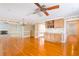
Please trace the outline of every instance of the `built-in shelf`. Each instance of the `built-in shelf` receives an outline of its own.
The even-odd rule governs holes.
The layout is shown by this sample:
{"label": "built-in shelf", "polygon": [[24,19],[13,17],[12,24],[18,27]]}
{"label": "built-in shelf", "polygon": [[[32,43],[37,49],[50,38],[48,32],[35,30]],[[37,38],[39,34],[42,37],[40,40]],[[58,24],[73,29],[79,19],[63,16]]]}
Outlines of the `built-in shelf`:
{"label": "built-in shelf", "polygon": [[46,40],[53,42],[62,42],[64,39],[64,19],[59,19],[55,20],[51,20],[46,22],[46,28],[45,31],[46,29],[45,33],[46,31],[45,36]]}
{"label": "built-in shelf", "polygon": [[46,21],[45,26],[46,24],[46,28],[64,28],[64,19],[55,19],[57,20],[52,20]]}

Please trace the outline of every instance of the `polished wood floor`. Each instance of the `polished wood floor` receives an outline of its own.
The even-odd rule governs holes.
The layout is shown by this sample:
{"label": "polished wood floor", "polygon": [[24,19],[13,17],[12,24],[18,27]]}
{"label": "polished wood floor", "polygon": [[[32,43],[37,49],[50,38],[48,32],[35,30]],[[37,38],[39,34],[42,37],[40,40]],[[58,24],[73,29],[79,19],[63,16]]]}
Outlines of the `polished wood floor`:
{"label": "polished wood floor", "polygon": [[78,56],[79,55],[79,51],[78,44],[76,45],[71,45],[70,43],[66,44],[68,43],[65,44],[57,42],[52,42],[44,41],[44,38],[37,39],[33,38],[24,38],[26,39],[20,38],[14,38],[8,37],[10,38],[0,38],[0,55],[3,56],[74,56],[72,55],[76,56],[74,55]]}

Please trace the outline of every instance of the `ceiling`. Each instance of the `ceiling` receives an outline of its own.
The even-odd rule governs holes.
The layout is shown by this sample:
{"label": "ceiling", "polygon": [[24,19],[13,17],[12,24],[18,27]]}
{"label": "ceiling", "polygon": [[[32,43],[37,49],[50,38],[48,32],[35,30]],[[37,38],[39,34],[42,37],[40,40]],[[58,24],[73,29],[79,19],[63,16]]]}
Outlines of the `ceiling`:
{"label": "ceiling", "polygon": [[0,3],[0,20],[4,19],[7,20],[13,20],[17,21],[22,22],[22,19],[24,19],[25,23],[28,23],[33,24],[48,20],[60,17],[66,17],[79,15],[79,4],[75,3],[60,3],[62,4],[58,3],[40,3],[40,5],[44,5],[43,4],[47,6],[45,7],[49,7],[50,6],[59,4],[60,6],[60,8],[59,9],[55,9],[50,11],[46,11],[51,15],[47,16],[45,16],[42,12],[40,12],[44,15],[41,17],[37,14],[32,15],[34,14],[30,14],[35,11],[36,8],[39,8],[33,3]]}

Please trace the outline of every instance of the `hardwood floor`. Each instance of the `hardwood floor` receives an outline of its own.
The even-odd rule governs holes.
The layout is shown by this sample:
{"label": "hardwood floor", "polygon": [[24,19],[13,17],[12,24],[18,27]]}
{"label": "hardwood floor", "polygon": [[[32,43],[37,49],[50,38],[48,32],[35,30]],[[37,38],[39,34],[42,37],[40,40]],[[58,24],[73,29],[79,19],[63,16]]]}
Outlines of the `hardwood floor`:
{"label": "hardwood floor", "polygon": [[0,55],[5,56],[59,56],[70,55],[68,56],[77,55],[78,56],[79,55],[79,51],[78,44],[75,46],[77,47],[73,46],[75,47],[73,48],[77,48],[73,50],[72,47],[72,45],[68,43],[69,44],[65,44],[56,42],[57,43],[45,41],[44,40],[42,37],[41,39],[29,38],[21,39],[23,38],[7,38],[1,39],[0,37]]}

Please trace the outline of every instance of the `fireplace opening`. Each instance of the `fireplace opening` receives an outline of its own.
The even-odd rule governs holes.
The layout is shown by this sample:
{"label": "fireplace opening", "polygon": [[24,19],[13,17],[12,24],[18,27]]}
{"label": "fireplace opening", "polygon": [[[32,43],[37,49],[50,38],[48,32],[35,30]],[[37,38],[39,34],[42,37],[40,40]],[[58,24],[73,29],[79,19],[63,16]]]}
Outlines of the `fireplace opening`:
{"label": "fireplace opening", "polygon": [[0,31],[0,35],[4,35],[8,34],[8,31]]}

